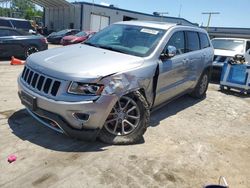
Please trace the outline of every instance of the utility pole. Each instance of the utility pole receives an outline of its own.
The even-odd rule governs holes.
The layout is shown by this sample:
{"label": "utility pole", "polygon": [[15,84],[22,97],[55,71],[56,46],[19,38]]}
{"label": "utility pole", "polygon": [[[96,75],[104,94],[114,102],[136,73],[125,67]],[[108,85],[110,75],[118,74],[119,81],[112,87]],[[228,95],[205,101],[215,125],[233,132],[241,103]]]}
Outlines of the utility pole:
{"label": "utility pole", "polygon": [[202,12],[202,14],[210,15],[209,16],[207,26],[207,32],[209,27],[210,26],[211,18],[212,15],[217,15],[221,13],[219,12]]}

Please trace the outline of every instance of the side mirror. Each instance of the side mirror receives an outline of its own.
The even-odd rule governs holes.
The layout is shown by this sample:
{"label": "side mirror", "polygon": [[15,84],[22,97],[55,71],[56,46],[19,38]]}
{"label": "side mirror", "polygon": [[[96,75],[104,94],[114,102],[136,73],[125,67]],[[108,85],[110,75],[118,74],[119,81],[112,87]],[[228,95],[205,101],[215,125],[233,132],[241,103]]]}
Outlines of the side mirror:
{"label": "side mirror", "polygon": [[167,58],[171,58],[175,56],[176,56],[177,51],[176,47],[172,46],[167,46],[167,48],[165,48],[161,56],[162,57]]}

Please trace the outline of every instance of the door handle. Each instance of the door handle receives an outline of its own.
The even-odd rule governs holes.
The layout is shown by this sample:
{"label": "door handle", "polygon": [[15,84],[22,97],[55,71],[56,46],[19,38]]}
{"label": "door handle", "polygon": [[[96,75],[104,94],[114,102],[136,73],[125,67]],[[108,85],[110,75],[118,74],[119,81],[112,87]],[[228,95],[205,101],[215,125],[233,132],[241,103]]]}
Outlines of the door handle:
{"label": "door handle", "polygon": [[182,61],[183,65],[184,65],[188,64],[189,60],[190,59],[185,59],[183,60]]}

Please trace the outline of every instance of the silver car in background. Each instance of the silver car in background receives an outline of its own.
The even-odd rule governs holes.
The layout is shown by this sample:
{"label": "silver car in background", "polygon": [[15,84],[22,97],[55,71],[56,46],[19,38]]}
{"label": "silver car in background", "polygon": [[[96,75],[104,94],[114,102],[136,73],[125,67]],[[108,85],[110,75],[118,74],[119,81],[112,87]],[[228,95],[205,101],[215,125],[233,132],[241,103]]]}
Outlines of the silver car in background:
{"label": "silver car in background", "polygon": [[211,41],[214,48],[214,60],[212,66],[213,64],[213,73],[218,74],[220,74],[222,70],[223,65],[228,62],[231,58],[235,57],[235,55],[243,55],[246,59],[248,62],[250,51],[250,39],[236,38],[215,38],[211,40]]}
{"label": "silver car in background", "polygon": [[160,106],[180,96],[188,93],[195,98],[204,98],[207,90],[213,58],[213,48],[205,30],[195,27],[182,26],[174,24],[141,21],[118,22],[99,32],[82,44],[49,50],[32,55],[28,58],[24,69],[18,80],[20,98],[30,114],[43,124],[59,132],[64,133],[70,136],[86,140],[93,140],[98,137],[101,141],[111,144],[129,144],[138,142],[142,137],[149,123],[150,110]]}

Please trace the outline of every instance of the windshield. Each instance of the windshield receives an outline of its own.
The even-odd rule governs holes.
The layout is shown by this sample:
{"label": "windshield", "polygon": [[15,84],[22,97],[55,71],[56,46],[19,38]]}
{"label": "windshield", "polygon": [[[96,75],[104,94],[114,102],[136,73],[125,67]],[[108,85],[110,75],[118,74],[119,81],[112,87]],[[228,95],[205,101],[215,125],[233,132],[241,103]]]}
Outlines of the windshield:
{"label": "windshield", "polygon": [[78,33],[74,36],[81,37],[87,36],[87,33],[83,31],[82,31]]}
{"label": "windshield", "polygon": [[62,30],[60,31],[53,34],[54,35],[64,35],[70,31],[68,30]]}
{"label": "windshield", "polygon": [[214,49],[228,50],[233,51],[239,52],[242,53],[244,52],[244,41],[242,40],[225,39],[224,39],[214,39],[213,38],[212,43],[214,47]]}
{"label": "windshield", "polygon": [[165,34],[166,30],[151,28],[141,26],[125,25],[114,24],[97,33],[92,37],[85,42],[85,44],[106,49],[132,55],[143,57],[148,56],[154,49],[157,44],[164,34]]}

